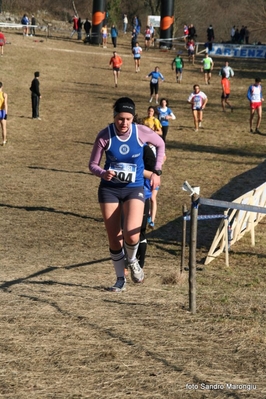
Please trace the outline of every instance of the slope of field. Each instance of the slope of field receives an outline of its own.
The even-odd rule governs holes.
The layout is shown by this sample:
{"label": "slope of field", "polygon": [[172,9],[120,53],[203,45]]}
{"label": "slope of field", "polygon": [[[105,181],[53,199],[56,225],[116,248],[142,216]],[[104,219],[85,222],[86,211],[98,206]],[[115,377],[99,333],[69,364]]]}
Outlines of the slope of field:
{"label": "slope of field", "polygon": [[[265,220],[256,229],[256,246],[251,248],[250,237],[246,236],[231,248],[230,267],[226,267],[222,256],[206,267],[201,266],[216,231],[217,223],[199,223],[197,261],[202,270],[197,273],[197,314],[189,313],[187,271],[180,276],[181,226],[182,205],[190,206],[190,196],[181,189],[184,180],[201,187],[201,195],[229,201],[264,182],[266,169],[265,157],[266,127],[265,118],[261,124],[262,135],[250,135],[249,130],[249,110],[246,94],[247,88],[258,74],[265,79],[265,61],[231,60],[235,75],[231,83],[233,112],[222,113],[220,101],[221,90],[218,72],[224,60],[216,58],[211,85],[205,87],[198,56],[195,67],[189,64],[184,51],[185,70],[182,85],[177,84],[171,66],[175,53],[153,49],[143,53],[140,73],[135,73],[129,37],[119,37],[118,51],[124,62],[118,88],[114,88],[112,72],[108,65],[113,49],[87,46],[81,42],[66,39],[24,38],[20,33],[5,32],[9,43],[1,60],[1,76],[9,101],[8,124],[8,145],[0,148],[1,192],[0,258],[1,262],[1,323],[0,342],[1,352],[0,397],[16,399],[47,398],[65,399],[90,398],[169,398],[252,398],[264,399],[266,395],[265,372],[266,327],[265,318]],[[155,231],[148,233],[149,246],[145,268],[146,281],[139,287],[129,281],[127,291],[121,295],[111,294],[105,290],[114,280],[105,230],[97,201],[98,179],[90,174],[87,165],[96,133],[112,120],[112,103],[120,96],[129,95],[134,99],[139,117],[145,116],[149,97],[149,80],[144,77],[158,64],[166,80],[160,86],[160,96],[167,97],[177,118],[170,125],[162,183],[158,197],[158,212]],[[191,111],[186,101],[195,83],[200,83],[209,98],[201,131],[194,133]],[[36,70],[40,71],[41,92],[40,121],[31,120],[30,83]],[[202,208],[201,213],[213,211]]]}

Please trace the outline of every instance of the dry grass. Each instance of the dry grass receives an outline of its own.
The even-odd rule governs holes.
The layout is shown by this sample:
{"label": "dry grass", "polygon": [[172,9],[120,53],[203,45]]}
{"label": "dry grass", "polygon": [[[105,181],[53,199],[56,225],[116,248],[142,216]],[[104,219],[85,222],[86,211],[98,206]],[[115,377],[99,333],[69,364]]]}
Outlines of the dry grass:
{"label": "dry grass", "polygon": [[[233,246],[230,255],[230,267],[226,268],[222,256],[197,273],[197,315],[191,315],[188,310],[188,292],[187,275],[179,277],[181,241],[181,217],[183,203],[190,205],[190,198],[180,189],[184,180],[201,187],[202,196],[230,200],[265,181],[265,136],[248,134],[248,106],[245,95],[248,86],[259,73],[265,79],[264,61],[231,61],[237,75],[232,82],[232,102],[236,108],[234,113],[222,113],[220,103],[220,82],[217,72],[223,61],[217,59],[211,86],[203,87],[210,99],[205,115],[204,128],[198,135],[194,134],[191,113],[186,100],[194,83],[204,82],[198,68],[185,64],[183,85],[177,85],[170,67],[174,54],[152,50],[143,54],[140,74],[135,74],[129,43],[124,40],[117,49],[125,62],[117,91],[113,87],[113,77],[108,65],[112,50],[86,46],[75,41],[51,40],[40,43],[8,31],[7,38],[12,44],[6,46],[4,56],[1,60],[1,79],[9,96],[8,145],[1,149],[1,331],[0,340],[1,352],[0,397],[16,399],[47,398],[65,399],[90,398],[170,398],[266,398],[265,371],[266,328],[265,317],[265,220],[256,228],[256,246],[252,249],[249,236]],[[138,287],[129,282],[126,293],[114,296],[104,289],[114,281],[105,233],[97,200],[98,179],[88,172],[87,163],[96,133],[112,120],[111,105],[119,95],[131,95],[136,102],[139,116],[144,115],[148,106],[149,82],[143,77],[154,68],[155,64],[159,65],[167,80],[161,87],[161,95],[168,97],[178,120],[171,123],[167,145],[167,161],[164,167],[163,183],[158,196],[159,208],[155,231],[150,233],[145,283]],[[31,121],[29,86],[35,69],[41,72],[41,121]],[[216,229],[215,223],[202,222],[199,226],[197,262],[201,267]],[[227,384],[255,384],[257,389],[232,389]],[[208,384],[223,384],[225,388],[215,389],[203,388]],[[186,383],[199,385],[196,390],[186,388]],[[261,130],[266,132],[265,119]],[[202,208],[201,213],[214,211]]]}

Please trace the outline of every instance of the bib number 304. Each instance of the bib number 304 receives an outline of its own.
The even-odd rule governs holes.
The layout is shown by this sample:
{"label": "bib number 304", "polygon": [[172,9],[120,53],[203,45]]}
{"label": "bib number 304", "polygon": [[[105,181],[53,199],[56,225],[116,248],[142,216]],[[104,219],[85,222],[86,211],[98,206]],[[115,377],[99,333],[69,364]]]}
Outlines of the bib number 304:
{"label": "bib number 304", "polygon": [[118,182],[127,183],[135,182],[136,180],[136,175],[137,167],[135,164],[123,163],[111,163],[109,169],[115,172],[115,174],[114,179],[120,181]]}

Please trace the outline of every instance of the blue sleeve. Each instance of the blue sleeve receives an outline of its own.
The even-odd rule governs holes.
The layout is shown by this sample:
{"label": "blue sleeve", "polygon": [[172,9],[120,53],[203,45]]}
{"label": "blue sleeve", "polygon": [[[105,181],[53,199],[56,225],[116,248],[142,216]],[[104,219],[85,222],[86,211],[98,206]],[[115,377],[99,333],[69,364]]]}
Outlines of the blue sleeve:
{"label": "blue sleeve", "polygon": [[160,78],[163,80],[164,80],[164,76],[160,73],[159,74]]}
{"label": "blue sleeve", "polygon": [[251,101],[251,96],[252,92],[251,94],[252,88],[252,86],[249,86],[248,90],[247,95],[248,100]]}

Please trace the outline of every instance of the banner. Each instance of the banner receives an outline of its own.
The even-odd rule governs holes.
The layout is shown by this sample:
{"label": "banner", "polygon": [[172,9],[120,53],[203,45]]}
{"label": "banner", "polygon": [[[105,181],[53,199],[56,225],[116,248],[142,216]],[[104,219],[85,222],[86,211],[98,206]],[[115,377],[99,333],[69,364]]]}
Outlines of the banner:
{"label": "banner", "polygon": [[104,24],[105,20],[105,0],[94,0],[93,3],[92,21],[91,42],[93,44],[101,44],[102,40],[101,30]]}
{"label": "banner", "polygon": [[173,35],[174,13],[174,0],[166,0],[161,2],[161,11],[160,32],[160,39],[166,39],[166,41],[161,41],[160,43],[160,47],[163,47],[172,48],[172,39]]}
{"label": "banner", "polygon": [[222,43],[221,44],[217,43],[212,43],[212,50],[209,51],[209,55],[212,56],[222,56],[238,58],[266,58],[266,46],[262,45],[238,45]]}
{"label": "banner", "polygon": [[150,15],[149,15],[147,19],[147,25],[150,26],[152,25],[154,28],[159,27],[160,27],[161,16],[160,18],[160,16]]}

